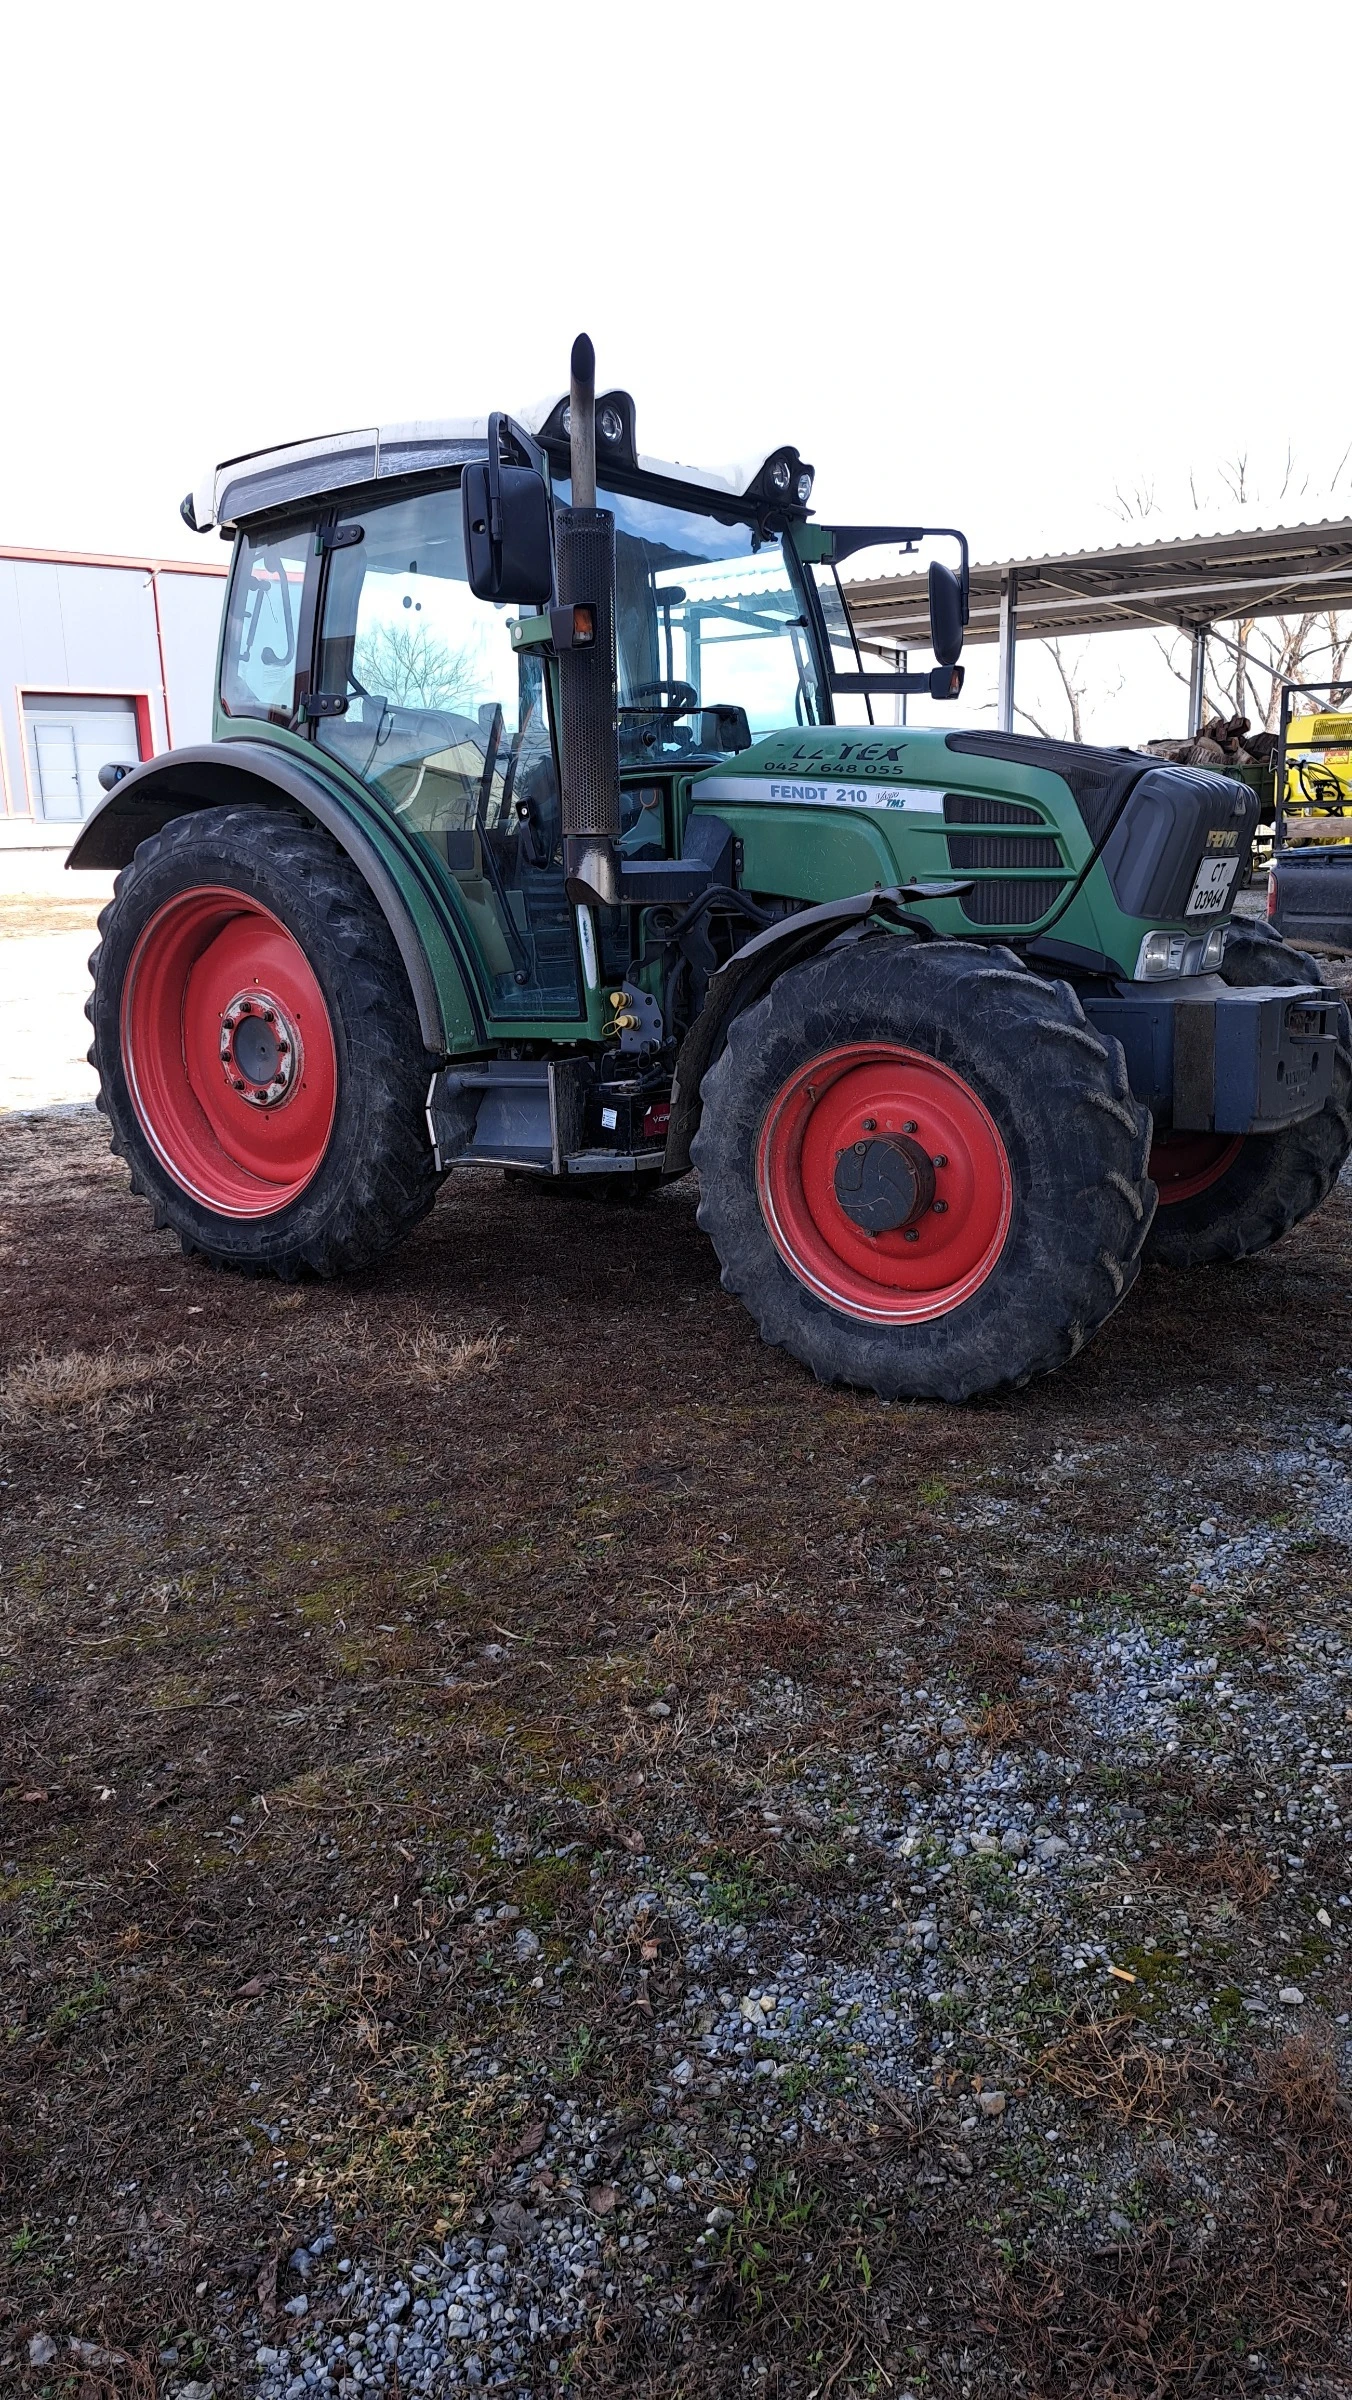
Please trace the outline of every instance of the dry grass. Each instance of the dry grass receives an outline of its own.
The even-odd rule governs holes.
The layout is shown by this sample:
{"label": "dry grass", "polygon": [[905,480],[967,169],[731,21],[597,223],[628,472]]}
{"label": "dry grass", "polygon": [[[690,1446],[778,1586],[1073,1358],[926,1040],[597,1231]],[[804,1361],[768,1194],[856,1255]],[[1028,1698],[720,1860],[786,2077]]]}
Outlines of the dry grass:
{"label": "dry grass", "polygon": [[1205,1892],[1232,1901],[1247,1913],[1257,1908],[1276,1889],[1276,1873],[1255,1850],[1231,1844],[1221,1844],[1209,1852],[1191,1852],[1168,1845],[1150,1859],[1149,1871],[1152,1879],[1182,1888]]}
{"label": "dry grass", "polygon": [[[1124,2240],[1031,2263],[999,2279],[989,2295],[987,2325],[1040,2400],[1206,2400],[1253,2389],[1244,2360],[1258,2353],[1275,2379],[1263,2388],[1290,2390],[1290,2377],[1314,2378],[1331,2369],[1333,2380],[1303,2381],[1299,2389],[1341,2394],[1352,2293],[1352,2116],[1330,2051],[1305,2036],[1260,2059],[1252,2082],[1227,2084],[1216,2076],[1211,2105],[1245,2159],[1245,2180],[1232,2199],[1222,2243],[1199,2245],[1180,2226],[1177,2190],[1163,2162],[1146,2177],[1154,2207],[1149,2221]],[[1061,2088],[1111,2106],[1119,2075],[1125,2097],[1137,2072],[1147,2093],[1160,2091],[1152,2068],[1132,2066],[1130,2034],[1119,2022],[1080,2029],[1080,2060],[1064,2042]]]}
{"label": "dry grass", "polygon": [[95,1422],[127,1412],[133,1396],[172,1371],[176,1355],[171,1352],[124,1352],[111,1348],[96,1353],[77,1349],[61,1352],[38,1347],[0,1376],[0,1425],[17,1432],[31,1431],[52,1421],[74,1416]]}
{"label": "dry grass", "polygon": [[1170,2120],[1194,2069],[1187,2053],[1164,2053],[1150,2048],[1141,2040],[1139,2022],[1127,2014],[1083,2023],[1043,2051],[1036,2067],[1039,2080],[1081,2105],[1105,2109],[1120,2122],[1159,2125]]}
{"label": "dry grass", "polygon": [[970,1730],[976,1739],[995,1750],[1027,1738],[1026,1713],[1014,1700],[998,1700],[989,1703],[971,1719]]}
{"label": "dry grass", "polygon": [[425,1326],[400,1339],[397,1356],[404,1369],[415,1382],[434,1390],[441,1390],[467,1376],[493,1372],[513,1345],[505,1342],[500,1328],[481,1335],[452,1335]]}

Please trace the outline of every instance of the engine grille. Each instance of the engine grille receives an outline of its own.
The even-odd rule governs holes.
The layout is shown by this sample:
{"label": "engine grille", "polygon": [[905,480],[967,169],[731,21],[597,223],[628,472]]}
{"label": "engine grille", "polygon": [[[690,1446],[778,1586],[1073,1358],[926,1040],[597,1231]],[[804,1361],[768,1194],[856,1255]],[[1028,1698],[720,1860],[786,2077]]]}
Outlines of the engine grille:
{"label": "engine grille", "polygon": [[1033,923],[1049,912],[1063,896],[1071,880],[1067,875],[1053,878],[1030,878],[1022,880],[992,880],[961,896],[960,908],[969,922],[986,927],[1024,925]]}
{"label": "engine grille", "polygon": [[1043,826],[1046,819],[1039,810],[1027,804],[998,799],[984,795],[949,793],[944,796],[943,814],[946,822],[954,825],[977,826],[1018,825]]}
{"label": "engine grille", "polygon": [[950,835],[947,844],[950,865],[954,870],[1029,868],[1056,869],[1063,863],[1058,842],[1051,836],[1011,835]]}

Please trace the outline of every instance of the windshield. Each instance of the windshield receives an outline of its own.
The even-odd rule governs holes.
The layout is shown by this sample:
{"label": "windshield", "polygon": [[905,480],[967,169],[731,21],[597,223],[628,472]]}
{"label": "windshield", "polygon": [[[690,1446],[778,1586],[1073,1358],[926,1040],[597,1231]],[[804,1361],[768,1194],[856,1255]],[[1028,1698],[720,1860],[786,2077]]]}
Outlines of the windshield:
{"label": "windshield", "polygon": [[641,498],[600,490],[597,504],[614,512],[616,524],[616,627],[622,760],[626,763],[679,757],[684,751],[734,748],[726,712],[740,707],[753,735],[824,718],[800,593],[795,589],[778,535],[762,535],[744,521],[728,521]]}

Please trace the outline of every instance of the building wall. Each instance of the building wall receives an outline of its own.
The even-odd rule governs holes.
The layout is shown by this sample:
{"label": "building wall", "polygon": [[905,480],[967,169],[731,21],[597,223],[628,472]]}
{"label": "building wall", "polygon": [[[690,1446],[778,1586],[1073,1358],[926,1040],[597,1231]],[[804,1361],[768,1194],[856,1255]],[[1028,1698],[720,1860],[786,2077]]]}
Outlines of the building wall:
{"label": "building wall", "polygon": [[67,849],[80,821],[101,796],[96,781],[100,745],[113,757],[146,756],[209,738],[216,651],[226,563],[200,566],[0,548],[0,848]]}

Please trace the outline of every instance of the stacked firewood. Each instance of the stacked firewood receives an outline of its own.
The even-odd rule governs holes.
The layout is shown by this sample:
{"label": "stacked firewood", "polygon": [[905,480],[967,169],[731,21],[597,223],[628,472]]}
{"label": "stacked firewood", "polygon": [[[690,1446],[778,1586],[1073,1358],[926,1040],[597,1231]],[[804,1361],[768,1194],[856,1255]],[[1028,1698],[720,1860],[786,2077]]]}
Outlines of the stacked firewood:
{"label": "stacked firewood", "polygon": [[1263,729],[1252,733],[1248,717],[1237,715],[1229,718],[1213,717],[1196,736],[1149,741],[1145,746],[1148,754],[1171,763],[1194,766],[1225,767],[1239,765],[1271,766],[1278,746],[1278,736]]}

